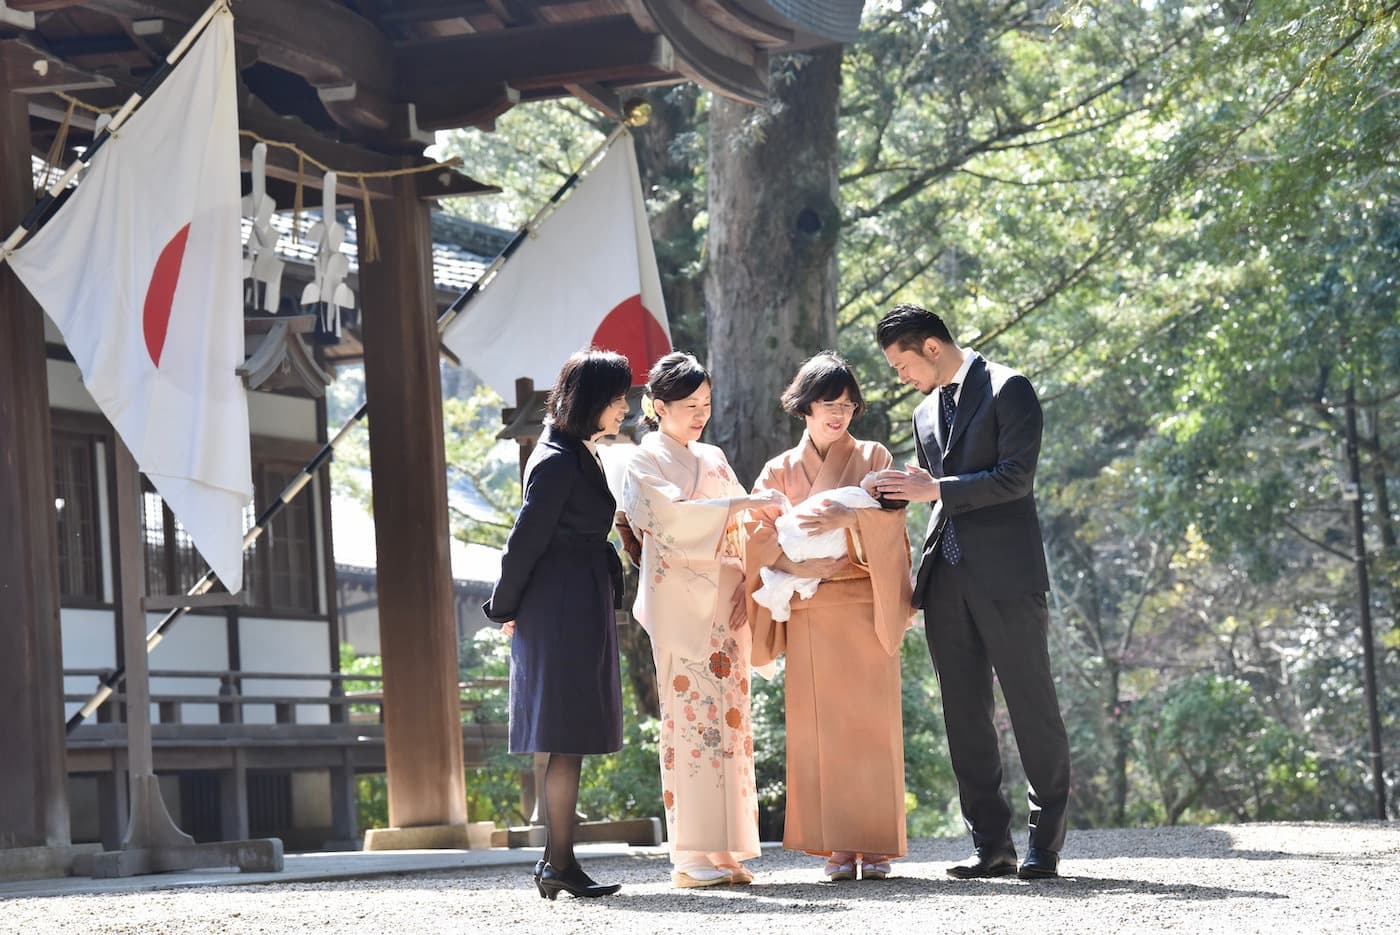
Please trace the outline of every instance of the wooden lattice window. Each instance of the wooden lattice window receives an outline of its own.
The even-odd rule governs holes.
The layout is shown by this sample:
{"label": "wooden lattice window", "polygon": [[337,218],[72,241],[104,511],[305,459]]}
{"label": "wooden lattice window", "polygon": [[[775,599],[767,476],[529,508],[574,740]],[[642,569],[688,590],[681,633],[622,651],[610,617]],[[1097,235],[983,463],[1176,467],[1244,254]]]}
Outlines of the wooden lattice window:
{"label": "wooden lattice window", "polygon": [[[244,551],[243,606],[279,614],[318,614],[319,602],[313,487],[309,487],[289,503],[250,549]],[[183,594],[204,572],[207,567],[183,527],[143,477],[143,539],[145,552],[148,594]],[[253,467],[255,499],[244,511],[245,533],[268,504],[275,500],[301,467],[268,460],[255,460]]]}
{"label": "wooden lattice window", "polygon": [[142,479],[142,539],[145,563],[146,594],[154,596],[183,594],[197,581],[207,568],[187,532],[143,474]]}
{"label": "wooden lattice window", "polygon": [[60,592],[62,599],[100,602],[104,599],[102,575],[102,548],[97,477],[97,450],[94,436],[81,433],[54,431],[53,436],[55,479],[55,504],[58,545]]}
{"label": "wooden lattice window", "polygon": [[[309,486],[283,508],[251,550],[245,552],[245,604],[273,611],[313,614],[319,611],[318,580],[316,557],[315,512],[313,508],[314,486]],[[254,474],[256,513],[260,513],[281,494],[287,485],[300,472],[300,466],[273,462],[262,462],[255,465]],[[244,525],[251,527],[255,513],[250,509]]]}

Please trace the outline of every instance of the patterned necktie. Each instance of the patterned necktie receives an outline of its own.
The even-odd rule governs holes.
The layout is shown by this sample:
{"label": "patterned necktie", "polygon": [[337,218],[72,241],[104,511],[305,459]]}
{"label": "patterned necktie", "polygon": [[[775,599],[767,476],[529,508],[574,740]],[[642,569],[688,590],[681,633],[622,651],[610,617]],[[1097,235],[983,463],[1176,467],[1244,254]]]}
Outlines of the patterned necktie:
{"label": "patterned necktie", "polygon": [[[940,389],[940,409],[942,418],[945,455],[949,444],[956,409],[955,395],[958,387],[958,383],[950,383]],[[941,543],[944,556],[951,566],[960,563],[962,556],[961,548],[956,535],[954,524],[951,517],[946,517]]]}
{"label": "patterned necktie", "polygon": [[946,452],[948,442],[955,415],[956,407],[955,395],[959,384],[951,383],[940,388],[941,413],[943,422],[944,448]]}

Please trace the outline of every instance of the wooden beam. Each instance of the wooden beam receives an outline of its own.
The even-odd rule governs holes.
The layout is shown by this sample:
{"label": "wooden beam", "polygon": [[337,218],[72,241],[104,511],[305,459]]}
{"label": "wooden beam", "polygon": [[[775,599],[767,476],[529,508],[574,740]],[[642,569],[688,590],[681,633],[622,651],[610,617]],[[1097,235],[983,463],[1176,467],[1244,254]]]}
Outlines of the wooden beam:
{"label": "wooden beam", "polygon": [[748,10],[737,0],[697,0],[695,6],[716,24],[727,31],[761,45],[772,47],[791,45],[796,37],[792,30],[760,18]]}
{"label": "wooden beam", "polygon": [[620,16],[554,25],[537,25],[447,39],[425,40],[400,44],[395,49],[395,64],[402,96],[417,102],[444,88],[457,88],[505,82],[519,89],[603,81],[649,69],[670,70],[673,64],[670,46],[664,38],[640,31],[630,17]]}
{"label": "wooden beam", "polygon": [[518,90],[505,83],[494,83],[475,86],[444,86],[423,93],[415,103],[416,124],[424,130],[442,130],[469,126],[489,128],[497,118],[519,103],[521,96]]}
{"label": "wooden beam", "polygon": [[12,9],[24,12],[41,12],[57,10],[82,4],[85,0],[8,0],[8,6]]}
{"label": "wooden beam", "polygon": [[[342,173],[391,171],[405,167],[406,159],[332,140],[295,118],[278,115],[252,93],[244,93],[240,101],[240,126],[264,138],[293,144],[312,157]],[[457,195],[494,193],[500,189],[483,184],[456,170],[444,169],[439,172],[425,173],[415,178],[420,198],[429,199]],[[288,149],[269,147],[266,166],[268,177],[293,183],[297,181],[298,157]],[[338,197],[350,202],[361,197],[358,180],[341,177],[337,182]],[[389,198],[392,187],[390,178],[368,179],[366,183],[373,198]],[[322,171],[307,163],[302,180],[304,185],[316,191],[321,189]],[[241,136],[241,144],[246,165],[255,141]],[[407,160],[407,164],[421,166],[433,164],[433,160],[415,157]],[[290,202],[283,204],[279,198],[280,207],[290,207]]]}
{"label": "wooden beam", "polygon": [[[349,126],[374,129],[392,124],[394,114],[381,109],[380,101],[389,100],[394,82],[391,45],[374,24],[335,0],[240,0],[234,8],[239,39],[256,45],[260,60],[304,77],[314,88],[355,86],[363,96],[359,107],[345,109],[336,119],[361,120],[372,114],[372,124],[353,123]],[[129,19],[164,18],[185,24],[192,23],[208,5],[207,0],[88,0],[86,8]]]}
{"label": "wooden beam", "polygon": [[620,120],[622,116],[622,102],[617,92],[601,85],[591,83],[583,84],[566,84],[565,89],[575,97],[614,120]]}
{"label": "wooden beam", "polygon": [[[333,140],[294,117],[278,115],[251,92],[243,91],[240,96],[239,117],[240,127],[265,139],[293,144],[312,157],[342,173],[391,171],[404,167],[404,158]],[[420,199],[431,200],[445,197],[497,193],[499,188],[478,181],[457,169],[445,168],[437,172],[427,172],[415,177]],[[281,208],[291,208],[294,183],[298,177],[298,158],[292,151],[279,147],[269,147],[266,169],[274,197]],[[35,94],[29,101],[28,111],[31,116],[58,124],[63,118],[67,109],[63,101]],[[358,180],[341,175],[337,185],[338,199],[348,203],[362,198]],[[322,172],[308,162],[300,178],[309,193],[321,191]],[[366,180],[372,199],[389,198],[391,184],[387,178]],[[95,126],[91,113],[79,110],[71,121],[74,127],[90,133]],[[245,171],[250,166],[251,150],[255,141],[245,136],[239,137]],[[414,156],[409,164],[425,166],[435,164],[435,160]],[[117,87],[113,100],[127,92]],[[307,204],[314,204],[316,200],[308,195]],[[95,104],[94,95],[83,95]],[[100,107],[111,102],[103,100]]]}
{"label": "wooden beam", "polygon": [[687,0],[628,0],[629,4],[642,6],[649,21],[673,43],[679,70],[725,96],[748,103],[758,103],[766,99],[768,91],[768,57],[765,51],[715,25]]}
{"label": "wooden beam", "polygon": [[28,94],[39,92],[68,91],[110,87],[114,85],[110,78],[76,68],[51,54],[18,39],[0,40],[0,86],[12,92]]}
{"label": "wooden beam", "polygon": [[389,128],[402,108],[385,93],[362,87],[354,81],[345,84],[323,85],[316,88],[320,102],[332,119],[340,126],[381,131]]}

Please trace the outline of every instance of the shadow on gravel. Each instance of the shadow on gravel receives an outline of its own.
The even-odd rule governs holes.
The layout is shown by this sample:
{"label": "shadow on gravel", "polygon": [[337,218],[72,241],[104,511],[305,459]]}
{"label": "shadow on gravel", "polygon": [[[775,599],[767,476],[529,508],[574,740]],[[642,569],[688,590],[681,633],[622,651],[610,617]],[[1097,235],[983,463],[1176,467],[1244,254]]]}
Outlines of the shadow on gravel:
{"label": "shadow on gravel", "polygon": [[[1338,855],[1331,853],[1307,853],[1239,847],[1235,835],[1228,830],[1195,826],[1173,828],[1097,829],[1090,831],[1072,831],[1065,852],[1066,859],[1084,859],[1126,857],[1155,858],[1231,859],[1258,861],[1284,860],[1336,862]],[[1192,845],[1189,852],[1176,843],[1180,835],[1189,835]],[[1163,841],[1174,842],[1164,846]]]}
{"label": "shadow on gravel", "polygon": [[1032,883],[1017,881],[960,881],[902,877],[869,884],[791,883],[771,884],[757,883],[744,887],[634,895],[608,901],[618,911],[653,911],[664,907],[696,912],[751,913],[795,912],[818,913],[842,911],[854,904],[870,902],[886,903],[907,901],[1026,897],[1044,900],[1094,900],[1117,895],[1197,902],[1243,899],[1287,899],[1285,894],[1252,889],[1188,884],[1167,884],[1138,880],[1079,876]]}

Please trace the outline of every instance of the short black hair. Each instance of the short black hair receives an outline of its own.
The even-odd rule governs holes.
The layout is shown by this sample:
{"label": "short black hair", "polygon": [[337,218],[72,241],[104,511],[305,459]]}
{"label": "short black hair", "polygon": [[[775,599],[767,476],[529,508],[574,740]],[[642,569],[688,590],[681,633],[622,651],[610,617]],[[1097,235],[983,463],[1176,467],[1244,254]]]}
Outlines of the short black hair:
{"label": "short black hair", "polygon": [[810,416],[813,402],[837,400],[845,391],[855,405],[854,416],[860,416],[865,410],[865,404],[857,380],[848,363],[833,351],[823,351],[810,358],[801,365],[796,375],[781,397],[781,404],[785,412],[795,416]]}
{"label": "short black hair", "polygon": [[590,348],[571,355],[562,368],[554,388],[549,393],[546,405],[546,415],[553,429],[578,440],[589,439],[599,431],[602,414],[615,399],[626,394],[632,385],[633,375],[627,358],[618,353]]}
{"label": "short black hair", "polygon": [[956,344],[948,327],[940,316],[915,304],[899,304],[882,317],[877,326],[877,339],[882,350],[896,344],[902,350],[920,350],[927,339],[932,338],[948,344]]}
{"label": "short black hair", "polygon": [[[653,401],[671,402],[688,398],[703,384],[711,381],[710,374],[693,355],[683,352],[672,352],[659,359],[650,370],[645,392]],[[643,416],[649,428],[656,429],[660,422],[650,416]]]}

